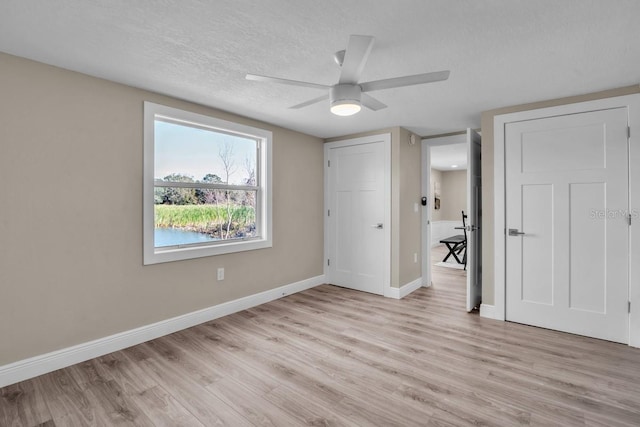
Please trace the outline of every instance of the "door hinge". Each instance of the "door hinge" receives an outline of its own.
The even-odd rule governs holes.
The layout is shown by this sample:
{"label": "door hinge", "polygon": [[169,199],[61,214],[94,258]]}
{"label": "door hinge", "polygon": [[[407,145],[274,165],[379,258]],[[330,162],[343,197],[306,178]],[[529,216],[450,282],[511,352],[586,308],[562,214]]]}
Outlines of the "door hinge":
{"label": "door hinge", "polygon": [[632,222],[632,216],[629,212],[628,217],[628,225],[631,226]]}
{"label": "door hinge", "polygon": [[330,266],[330,259],[328,259],[327,262],[327,266]]}
{"label": "door hinge", "polygon": [[632,302],[628,301],[628,313],[631,313],[631,303]]}
{"label": "door hinge", "polygon": [[628,138],[630,138],[631,134],[630,126],[627,127],[628,131]]}
{"label": "door hinge", "polygon": [[330,160],[328,160],[328,167],[330,167]]}
{"label": "door hinge", "polygon": [[330,216],[330,210],[328,210],[328,216]]}

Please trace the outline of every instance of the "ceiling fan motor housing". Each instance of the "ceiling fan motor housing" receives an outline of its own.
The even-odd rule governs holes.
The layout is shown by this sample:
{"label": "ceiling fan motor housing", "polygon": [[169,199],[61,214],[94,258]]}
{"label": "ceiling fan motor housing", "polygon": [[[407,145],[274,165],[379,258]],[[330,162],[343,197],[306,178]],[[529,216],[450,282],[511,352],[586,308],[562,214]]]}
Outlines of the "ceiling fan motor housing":
{"label": "ceiling fan motor housing", "polygon": [[330,99],[331,105],[337,105],[345,103],[355,103],[359,104],[361,99],[361,87],[356,84],[339,84],[332,87],[330,93]]}

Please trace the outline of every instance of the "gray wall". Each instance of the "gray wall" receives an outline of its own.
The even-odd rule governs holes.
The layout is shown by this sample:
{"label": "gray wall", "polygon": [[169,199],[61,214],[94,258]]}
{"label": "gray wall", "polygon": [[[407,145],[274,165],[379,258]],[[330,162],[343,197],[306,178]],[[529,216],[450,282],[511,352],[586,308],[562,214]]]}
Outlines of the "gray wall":
{"label": "gray wall", "polygon": [[[0,193],[2,200],[0,224],[0,366],[12,362],[117,333],[323,274],[323,144],[321,139],[137,89],[0,53],[0,145]],[[273,131],[273,248],[148,266],[142,266],[143,101],[146,100],[263,128]],[[225,281],[215,281],[217,267],[225,267]]]}
{"label": "gray wall", "polygon": [[462,222],[461,210],[466,212],[467,194],[467,170],[458,170],[456,171],[441,171],[441,205],[440,214],[442,220]]}

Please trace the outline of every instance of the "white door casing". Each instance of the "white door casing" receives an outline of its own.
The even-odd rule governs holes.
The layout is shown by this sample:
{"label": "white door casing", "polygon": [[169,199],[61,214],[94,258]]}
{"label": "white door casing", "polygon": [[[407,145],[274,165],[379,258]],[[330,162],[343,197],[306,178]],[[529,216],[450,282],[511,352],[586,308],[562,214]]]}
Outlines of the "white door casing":
{"label": "white door casing", "polygon": [[429,139],[423,139],[421,143],[421,165],[422,195],[426,200],[426,205],[422,205],[421,221],[422,225],[421,229],[422,239],[422,258],[421,262],[422,268],[423,286],[428,287],[432,285],[431,250],[431,232],[432,234],[431,223],[432,219],[431,212],[431,208],[433,201],[433,195],[431,191],[431,180],[430,176],[431,168],[431,161]]}
{"label": "white door casing", "polygon": [[390,134],[386,134],[329,143],[325,144],[325,176],[326,232],[325,247],[326,257],[325,272],[328,283],[376,294],[389,296],[390,280]]}
{"label": "white door casing", "polygon": [[[627,165],[619,165],[623,168],[628,167],[629,175],[628,184],[629,198],[628,211],[633,221],[627,232],[629,237],[628,298],[631,307],[628,315],[629,333],[626,341],[632,346],[640,347],[640,311],[636,308],[640,306],[640,230],[637,225],[640,206],[640,166],[640,126],[640,94],[629,95],[539,109],[511,113],[494,116],[494,182],[493,186],[494,200],[494,228],[493,232],[494,244],[493,258],[495,292],[493,305],[483,305],[482,316],[505,321],[506,315],[506,272],[507,239],[516,237],[506,237],[506,229],[505,164],[506,166],[505,131],[510,123],[609,109],[627,108],[629,160]],[[542,193],[542,190],[529,188],[535,192]],[[577,184],[574,189],[579,192],[580,188]],[[580,198],[574,191],[575,200]],[[530,196],[537,196],[531,192]]]}
{"label": "white door casing", "polygon": [[466,251],[467,263],[467,295],[466,308],[469,313],[475,308],[479,308],[482,296],[481,271],[481,202],[481,139],[479,134],[471,129],[467,129],[467,209],[465,213],[467,214],[467,247]]}

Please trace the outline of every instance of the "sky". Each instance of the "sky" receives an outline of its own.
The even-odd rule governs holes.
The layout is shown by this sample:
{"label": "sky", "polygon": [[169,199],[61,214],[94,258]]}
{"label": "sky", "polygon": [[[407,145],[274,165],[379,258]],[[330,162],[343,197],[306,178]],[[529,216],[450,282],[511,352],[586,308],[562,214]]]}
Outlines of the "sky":
{"label": "sky", "polygon": [[208,173],[216,174],[224,180],[225,175],[223,165],[219,154],[225,143],[231,144],[233,152],[231,158],[234,165],[233,172],[229,178],[229,184],[244,184],[248,176],[245,165],[245,159],[249,159],[254,168],[256,163],[256,140],[215,132],[156,120],[155,125],[155,179],[161,179],[168,175],[175,173],[191,176],[194,180],[201,180]]}

